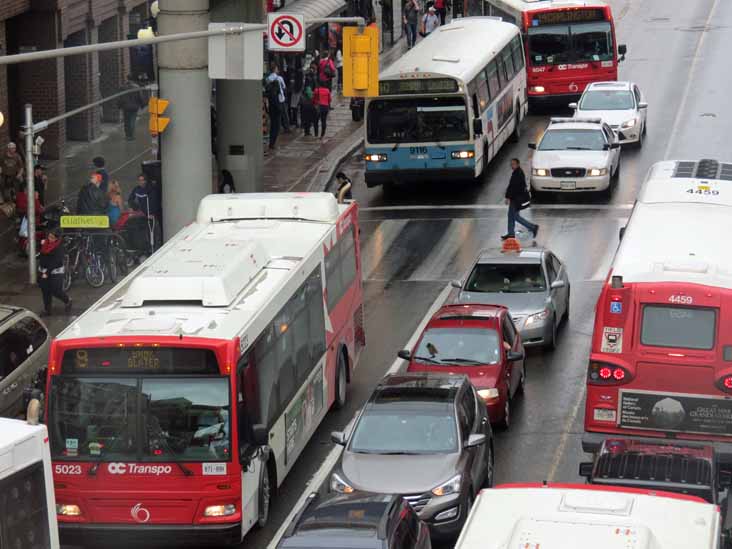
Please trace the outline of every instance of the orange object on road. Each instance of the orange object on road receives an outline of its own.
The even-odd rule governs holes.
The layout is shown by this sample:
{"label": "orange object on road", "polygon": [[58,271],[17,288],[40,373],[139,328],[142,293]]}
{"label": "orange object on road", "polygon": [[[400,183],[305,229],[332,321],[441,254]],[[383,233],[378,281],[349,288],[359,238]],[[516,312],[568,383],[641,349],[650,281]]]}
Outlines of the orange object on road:
{"label": "orange object on road", "polygon": [[502,242],[502,252],[520,252],[521,248],[520,244],[516,238],[508,238]]}

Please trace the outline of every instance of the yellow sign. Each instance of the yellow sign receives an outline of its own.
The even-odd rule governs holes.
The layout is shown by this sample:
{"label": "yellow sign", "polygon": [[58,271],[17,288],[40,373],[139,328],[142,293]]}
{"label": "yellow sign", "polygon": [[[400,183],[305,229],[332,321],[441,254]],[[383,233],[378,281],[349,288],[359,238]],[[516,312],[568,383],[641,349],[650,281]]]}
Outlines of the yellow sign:
{"label": "yellow sign", "polygon": [[357,27],[343,27],[343,96],[348,97],[376,97],[379,93],[378,79],[379,75],[379,48],[378,29],[373,27],[366,27],[361,34]]}
{"label": "yellow sign", "polygon": [[162,99],[155,97],[151,97],[149,101],[148,108],[150,117],[149,120],[149,132],[154,136],[164,132],[170,122],[170,118],[161,116],[165,111],[170,103],[169,100]]}
{"label": "yellow sign", "polygon": [[109,228],[109,217],[105,215],[69,215],[60,217],[60,226],[64,229],[76,229],[80,228],[97,229],[105,229]]}

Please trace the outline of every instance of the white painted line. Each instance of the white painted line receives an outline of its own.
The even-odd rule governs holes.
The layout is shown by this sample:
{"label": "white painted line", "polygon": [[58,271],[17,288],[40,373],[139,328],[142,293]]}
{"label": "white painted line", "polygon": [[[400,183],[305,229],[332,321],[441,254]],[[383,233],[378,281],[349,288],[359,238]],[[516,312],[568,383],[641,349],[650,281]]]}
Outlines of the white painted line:
{"label": "white painted line", "polygon": [[569,416],[563,426],[562,431],[557,448],[553,457],[546,479],[549,482],[554,482],[561,461],[562,461],[571,434],[571,429],[577,417],[585,394],[585,390],[580,390],[576,401]]}
{"label": "white painted line", "polygon": [[[344,448],[339,445],[335,445],[324,461],[308,483],[306,487],[297,502],[268,545],[266,549],[275,549],[287,529],[297,513],[302,507],[310,494],[318,489],[323,482],[327,480],[327,475],[336,464]],[[433,303],[413,334],[409,341],[405,344],[405,348],[412,348],[429,320],[444,302],[450,292],[451,286],[448,284],[441,292]],[[398,358],[388,370],[387,374],[397,373],[403,360]],[[350,424],[355,420],[356,414],[347,425],[344,430],[348,431]]]}
{"label": "white painted line", "polygon": [[[364,207],[360,208],[360,212],[399,211],[440,210],[506,210],[507,206],[500,204],[472,204],[456,205],[445,204],[441,205],[414,205],[392,206],[382,206]],[[628,204],[611,205],[605,204],[546,204],[532,205],[531,210],[622,210],[631,210],[634,204],[630,203]]]}
{"label": "white painted line", "polygon": [[[585,280],[598,281],[604,281],[608,274],[615,256],[617,248],[612,246],[612,241],[604,248],[605,252],[600,262],[598,267],[590,278]],[[619,235],[619,229],[627,225],[627,220],[617,220],[617,225],[615,235]]]}
{"label": "white painted line", "polygon": [[[685,116],[686,105],[689,97],[692,85],[696,88],[698,84],[695,78],[696,69],[700,56],[701,49],[708,33],[701,31],[699,40],[693,54],[693,59],[690,67],[681,101],[672,128],[664,156],[664,160],[668,160],[670,153],[675,141],[682,119],[687,120]],[[709,28],[712,22],[719,0],[714,0],[705,23],[705,28]]]}

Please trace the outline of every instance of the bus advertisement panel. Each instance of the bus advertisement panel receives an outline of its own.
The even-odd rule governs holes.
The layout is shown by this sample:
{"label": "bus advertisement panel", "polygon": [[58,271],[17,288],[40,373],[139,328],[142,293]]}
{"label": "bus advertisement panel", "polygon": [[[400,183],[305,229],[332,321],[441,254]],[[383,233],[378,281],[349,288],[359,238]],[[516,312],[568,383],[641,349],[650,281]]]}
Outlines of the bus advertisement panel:
{"label": "bus advertisement panel", "polygon": [[141,538],[168,542],[184,536],[197,543],[238,544],[255,524],[264,525],[268,519],[271,499],[329,409],[344,406],[347,386],[365,344],[357,204],[340,204],[328,193],[278,193],[274,194],[212,195],[201,201],[197,222],[190,224],[53,340],[49,360],[47,412],[62,541],[68,543],[100,536]]}

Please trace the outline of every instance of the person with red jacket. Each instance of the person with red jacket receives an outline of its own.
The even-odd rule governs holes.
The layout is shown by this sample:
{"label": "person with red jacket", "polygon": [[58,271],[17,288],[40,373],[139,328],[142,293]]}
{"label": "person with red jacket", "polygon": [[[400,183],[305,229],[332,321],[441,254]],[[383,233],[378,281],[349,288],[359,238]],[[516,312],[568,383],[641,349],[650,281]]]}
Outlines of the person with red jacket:
{"label": "person with red jacket", "polygon": [[332,81],[336,74],[336,67],[327,49],[325,49],[321,55],[321,59],[318,66],[318,76],[319,84],[330,90],[332,89]]}
{"label": "person with red jacket", "polygon": [[[20,218],[27,216],[28,206],[27,184],[23,183],[20,190],[16,195],[15,203],[17,216]],[[44,210],[41,204],[39,194],[36,190],[35,195],[35,218],[37,226],[41,224],[42,216]]]}
{"label": "person with red jacket", "polygon": [[70,314],[72,307],[72,301],[63,290],[64,266],[64,260],[65,250],[57,228],[48,233],[48,237],[41,242],[41,247],[38,268],[39,275],[38,282],[42,292],[44,308],[42,316],[48,316],[52,314],[52,300],[54,296],[65,304],[65,313]]}
{"label": "person with red jacket", "polygon": [[313,96],[312,100],[317,112],[317,117],[314,123],[316,136],[318,132],[318,122],[320,122],[321,133],[320,134],[321,140],[324,137],[327,126],[327,119],[330,109],[332,96],[329,88],[321,84],[319,84],[313,92]]}

